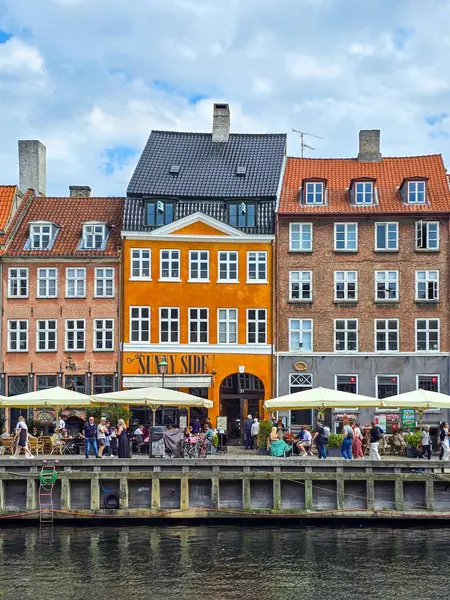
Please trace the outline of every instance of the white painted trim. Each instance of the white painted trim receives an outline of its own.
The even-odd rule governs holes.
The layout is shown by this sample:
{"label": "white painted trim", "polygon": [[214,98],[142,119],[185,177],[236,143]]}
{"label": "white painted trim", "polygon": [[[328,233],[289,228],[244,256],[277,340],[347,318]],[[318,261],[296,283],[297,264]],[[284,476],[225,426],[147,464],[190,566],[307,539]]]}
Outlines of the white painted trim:
{"label": "white painted trim", "polygon": [[[334,376],[334,389],[337,390],[337,377],[341,376],[344,377],[355,377],[356,379],[356,394],[360,393],[359,392],[359,374],[355,373],[335,373]],[[337,409],[334,410],[340,411],[342,409]]]}
{"label": "white painted trim", "polygon": [[[397,321],[397,345],[400,349],[400,339],[399,322],[399,318],[374,318],[374,352],[377,354],[381,353],[397,355],[400,350],[391,350],[393,351],[387,350],[378,352],[377,349],[377,326],[376,328],[377,321]],[[385,339],[386,343],[389,341]],[[388,329],[384,331],[389,331]]]}
{"label": "white painted trim", "polygon": [[204,354],[209,353],[214,354],[231,354],[266,355],[271,355],[274,347],[270,344],[181,344],[168,343],[160,344],[154,344],[122,343],[122,352],[141,352],[174,354],[174,352],[179,353],[197,353]]}
{"label": "white painted trim", "polygon": [[[307,317],[293,317],[288,319],[288,339],[289,347],[291,347],[291,330],[292,332],[291,323],[293,321],[299,321],[301,325],[301,323],[306,320],[311,321],[311,347],[314,348],[314,322],[313,318]],[[303,340],[303,328],[299,328],[300,335],[300,339]],[[299,351],[298,349],[294,351],[289,351],[288,355],[292,354]]]}
{"label": "white painted trim", "polygon": [[[399,223],[392,221],[376,221],[374,224],[374,246],[375,252],[381,252],[379,253],[388,252],[386,253],[393,252],[399,252]],[[396,232],[397,236],[396,241],[397,241],[396,248],[377,248],[377,225],[386,225],[388,229],[388,225],[396,225]],[[388,242],[388,232],[386,228],[386,247]]]}
{"label": "white painted trim", "polygon": [[[130,248],[130,271],[131,275],[129,278],[130,281],[140,281],[138,280],[147,281],[152,281],[152,248],[137,248],[133,247],[135,248]],[[150,254],[148,259],[149,263],[149,277],[134,276],[132,275],[133,271],[133,261],[138,259],[141,268],[143,260],[141,256],[137,259],[132,258],[135,251],[139,252],[146,251]]]}
{"label": "white painted trim", "polygon": [[[86,298],[87,282],[87,271],[86,267],[74,267],[66,267],[65,274],[65,299],[75,299]],[[76,295],[70,296],[68,295],[69,289],[68,282],[69,284],[68,271],[72,269],[75,270],[84,270],[84,295]],[[81,278],[75,277],[74,280],[76,282]]]}
{"label": "white painted trim", "polygon": [[[247,258],[246,262],[247,270],[247,279],[246,284],[261,284],[268,283],[267,277],[268,275],[268,251],[262,251],[248,250],[247,253]],[[259,259],[258,254],[264,254],[265,256],[264,262],[265,266],[266,278],[263,280],[258,279],[250,280],[249,275],[249,270],[250,264],[249,255],[252,254],[256,254],[256,274],[258,274]]]}
{"label": "white painted trim", "polygon": [[[210,253],[209,249],[198,250],[194,249],[189,249],[188,275],[189,277],[188,282],[206,283],[210,283]],[[192,253],[195,252],[199,253],[203,252],[207,254],[207,279],[201,279],[200,277],[196,279],[192,277],[192,267],[191,269],[192,261]],[[200,267],[201,260],[200,256],[197,262]],[[199,274],[201,273],[201,269],[199,267]]]}
{"label": "white painted trim", "polygon": [[[378,400],[378,378],[381,377],[386,377],[397,378],[397,394],[394,395],[398,395],[401,393],[400,388],[400,375],[398,374],[384,373],[380,373],[375,375],[375,396]],[[377,411],[381,410],[386,413],[386,408],[376,408]]]}
{"label": "white painted trim", "polygon": [[[142,323],[142,314],[141,316],[142,310],[140,309],[146,308],[148,309],[149,317],[148,319],[149,323],[149,340],[151,340],[151,307],[147,305],[148,306],[142,305],[130,305],[129,308],[129,341],[132,337],[132,324],[133,320],[132,315],[132,309],[139,309],[139,323]],[[151,342],[129,342],[132,344],[140,344],[142,343],[147,344]],[[139,330],[140,338],[142,331],[142,326]]]}
{"label": "white painted trim", "polygon": [[238,345],[239,333],[239,308],[217,307],[217,341],[220,337],[220,320],[219,316],[220,310],[227,310],[227,318],[225,322],[227,323],[227,338],[229,338],[229,325],[230,321],[228,317],[229,311],[234,310],[236,311],[236,342],[232,343],[231,342],[223,343],[217,342],[221,346],[235,347]]}
{"label": "white painted trim", "polygon": [[[313,239],[313,229],[314,231],[313,223],[311,222],[295,221],[297,222],[289,222],[289,252],[302,253],[312,253],[313,249],[314,240]],[[311,249],[292,249],[292,227],[295,225],[299,225],[301,226],[306,225],[310,225],[311,229]]]}
{"label": "white painted trim", "polygon": [[[247,345],[254,345],[252,342],[249,342],[249,311],[252,310],[256,311],[255,318],[254,322],[256,326],[255,331],[255,338],[259,337],[258,336],[258,325],[260,322],[257,312],[263,309],[264,313],[265,333],[265,341],[267,341],[268,333],[268,312],[266,308],[246,308],[246,341]],[[255,345],[259,345],[259,343],[255,344]]]}
{"label": "white painted trim", "polygon": [[[338,321],[345,321],[345,330],[338,330],[348,333],[351,331],[356,331],[356,350],[349,350],[339,351],[335,350],[335,353],[338,352],[342,354],[349,355],[353,355],[358,353],[359,347],[359,318],[350,318],[334,318],[334,348],[336,348],[336,332],[337,334],[336,323]],[[348,321],[356,321],[356,330],[348,330]],[[348,346],[348,340],[347,338],[344,345]]]}
{"label": "white painted trim", "polygon": [[[210,318],[209,307],[196,307],[198,306],[191,307],[191,306],[187,308],[188,313],[187,317],[188,323],[188,338],[190,338],[191,332],[191,323],[190,310],[207,310],[207,317],[206,321],[207,325],[207,342],[196,342],[200,345],[204,346],[209,344],[210,332]],[[200,320],[194,320],[194,322],[200,323]],[[200,334],[200,331],[197,333]]]}
{"label": "white painted trim", "polygon": [[[341,253],[355,253],[359,251],[359,231],[358,222],[334,222],[334,252]],[[336,233],[336,228],[338,225],[342,225],[346,226],[345,229],[346,244],[348,235],[347,228],[348,225],[356,225],[356,248],[352,249],[344,248],[339,250],[336,246],[336,240],[337,242]]]}
{"label": "white painted trim", "polygon": [[184,235],[167,235],[156,238],[155,236],[150,236],[150,232],[122,232],[122,238],[130,240],[143,240],[151,241],[155,240],[167,242],[174,242],[178,243],[185,242],[189,242],[202,243],[206,242],[211,243],[242,243],[247,244],[251,242],[257,244],[257,243],[266,244],[272,243],[275,239],[275,235],[267,235],[245,234],[247,236],[245,237],[220,235],[216,236]]}
{"label": "white painted trim", "polygon": [[[92,341],[93,345],[92,348],[93,352],[115,352],[116,325],[114,317],[103,317],[99,318],[93,318],[93,331],[92,333],[93,337]],[[102,348],[96,348],[96,332],[98,331],[96,328],[96,321],[105,321],[107,320],[111,320],[113,324],[112,330],[112,347],[108,349]],[[103,329],[99,331],[109,331]]]}
{"label": "white painted trim", "polygon": [[[176,387],[189,388],[193,388],[212,387],[212,375],[186,375],[178,374],[176,375],[165,375],[164,378],[165,387],[176,388]],[[161,388],[163,379],[161,375],[124,375],[122,383],[125,388],[157,387]]]}
{"label": "white painted trim", "polygon": [[[201,212],[197,210],[197,212],[170,223],[159,228],[155,229],[150,232],[150,237],[160,237],[186,227],[192,224],[199,222],[212,227],[218,231],[237,237],[247,237],[247,234],[227,224]],[[200,234],[197,234],[193,237],[204,237]]]}
{"label": "white painted trim", "polygon": [[[160,344],[167,344],[168,346],[172,345],[177,347],[180,345],[181,331],[181,318],[180,320],[181,314],[180,307],[172,306],[160,306],[159,309],[159,335],[158,339]],[[162,320],[162,310],[169,310],[167,311],[176,310],[177,312],[178,331],[177,342],[170,341],[172,342],[163,343],[161,342],[162,332],[161,324]],[[168,332],[169,339],[171,335],[170,323],[173,322],[169,312],[167,320],[169,325]]]}
{"label": "white painted trim", "polygon": [[[35,319],[35,331],[36,353],[54,353],[58,352],[58,318],[45,318],[43,319]],[[55,329],[50,331],[55,331],[55,349],[51,350],[47,349],[43,350],[39,349],[39,333],[40,331],[38,327],[38,323],[42,321],[46,322],[51,321],[55,321]],[[48,333],[48,329],[44,330]]]}
{"label": "white painted trim", "polygon": [[[64,320],[65,324],[64,341],[64,352],[86,352],[87,332],[86,323],[86,319],[81,319],[73,317],[71,318],[67,318]],[[84,336],[84,344],[82,349],[78,348],[68,349],[68,335],[69,331],[67,325],[68,321],[83,321],[84,327],[83,326]],[[78,328],[70,331],[78,332]],[[75,342],[76,345],[76,339]]]}
{"label": "white painted trim", "polygon": [[[432,320],[436,320],[438,324],[438,330],[437,328],[438,336],[438,342],[439,350],[435,351],[431,350],[423,351],[425,355],[434,355],[440,352],[440,336],[441,330],[440,323],[440,319],[438,316],[437,318],[433,317],[426,318],[415,318],[415,347],[417,352],[417,343],[418,335],[417,337],[418,332],[417,325],[418,321],[426,321],[428,322]],[[422,330],[427,332],[428,343],[429,341],[429,323],[427,323],[427,330]]]}
{"label": "white painted trim", "polygon": [[436,391],[440,392],[440,383],[441,381],[440,374],[436,373],[417,373],[416,376],[416,389],[419,389],[419,383],[418,378],[421,377],[435,377],[437,378],[438,390]]}
{"label": "white painted trim", "polygon": [[[29,268],[27,267],[8,267],[7,292],[7,299],[25,299],[29,298],[30,287],[30,283]],[[26,270],[27,293],[24,295],[20,294],[16,295],[10,295],[10,286],[11,276],[10,272],[13,270]],[[19,276],[16,281],[20,281],[21,279]]]}
{"label": "white painted trim", "polygon": [[[307,352],[301,353],[292,351],[286,352],[287,351],[276,352],[277,356],[284,357],[298,357],[298,359],[307,357],[334,356],[362,356],[360,357],[370,356],[377,357],[384,356],[392,358],[393,353],[374,352]],[[395,353],[395,357],[449,357],[450,353],[446,352],[401,352]]]}

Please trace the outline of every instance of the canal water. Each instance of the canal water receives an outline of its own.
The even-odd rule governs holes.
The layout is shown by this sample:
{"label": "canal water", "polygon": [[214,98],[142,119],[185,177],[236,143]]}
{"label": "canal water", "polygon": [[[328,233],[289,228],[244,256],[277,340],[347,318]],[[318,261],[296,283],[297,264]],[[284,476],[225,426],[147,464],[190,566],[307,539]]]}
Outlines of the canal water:
{"label": "canal water", "polygon": [[166,599],[189,600],[364,600],[393,599],[444,600],[449,597],[450,549],[449,530],[434,528],[354,528],[269,526],[256,522],[251,525],[194,526],[58,527],[40,537],[38,528],[0,528],[0,599],[13,600],[115,600]]}

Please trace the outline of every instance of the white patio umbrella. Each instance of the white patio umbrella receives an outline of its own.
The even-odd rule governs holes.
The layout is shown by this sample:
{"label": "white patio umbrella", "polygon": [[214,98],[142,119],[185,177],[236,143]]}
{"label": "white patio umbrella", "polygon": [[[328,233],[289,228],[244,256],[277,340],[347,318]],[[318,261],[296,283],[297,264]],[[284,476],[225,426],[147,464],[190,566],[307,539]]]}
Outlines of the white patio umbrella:
{"label": "white patio umbrella", "polygon": [[297,410],[309,408],[315,409],[322,411],[327,408],[354,408],[379,407],[381,401],[372,397],[329,389],[321,387],[294,393],[265,401],[264,407],[271,410]]}
{"label": "white patio umbrella", "polygon": [[65,406],[76,407],[87,407],[91,405],[91,400],[90,396],[70,390],[65,389],[58,386],[56,387],[22,394],[11,397],[8,397],[1,401],[1,408],[39,408],[43,407],[60,408]]}
{"label": "white patio umbrella", "polygon": [[209,400],[166,388],[149,387],[147,388],[138,388],[121,391],[102,394],[92,396],[94,402],[111,404],[119,404],[133,406],[146,406],[151,408],[153,412],[153,424],[155,424],[155,415],[157,408],[161,406],[177,408],[184,408],[199,407],[212,408],[213,402]]}
{"label": "white patio umbrella", "polygon": [[450,408],[450,396],[445,394],[422,389],[417,389],[381,400],[381,408],[408,408],[415,409],[419,414],[421,423],[424,411],[433,408]]}

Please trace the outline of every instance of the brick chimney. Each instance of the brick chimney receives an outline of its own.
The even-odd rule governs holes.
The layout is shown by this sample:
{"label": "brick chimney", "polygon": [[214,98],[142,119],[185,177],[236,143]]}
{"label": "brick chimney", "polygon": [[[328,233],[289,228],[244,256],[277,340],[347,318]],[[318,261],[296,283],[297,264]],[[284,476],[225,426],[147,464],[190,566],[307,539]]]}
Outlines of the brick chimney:
{"label": "brick chimney", "polygon": [[360,130],[359,135],[359,147],[358,160],[361,162],[380,162],[382,157],[380,150],[380,130]]}
{"label": "brick chimney", "polygon": [[46,196],[46,148],[39,140],[18,140],[19,164],[19,187],[23,193],[30,188],[35,190],[36,194]]}
{"label": "brick chimney", "polygon": [[228,142],[230,130],[230,112],[228,104],[214,104],[213,117],[213,122],[212,139],[213,143],[223,143]]}
{"label": "brick chimney", "polygon": [[91,192],[91,188],[88,186],[69,186],[70,196],[71,197],[86,198],[90,197]]}

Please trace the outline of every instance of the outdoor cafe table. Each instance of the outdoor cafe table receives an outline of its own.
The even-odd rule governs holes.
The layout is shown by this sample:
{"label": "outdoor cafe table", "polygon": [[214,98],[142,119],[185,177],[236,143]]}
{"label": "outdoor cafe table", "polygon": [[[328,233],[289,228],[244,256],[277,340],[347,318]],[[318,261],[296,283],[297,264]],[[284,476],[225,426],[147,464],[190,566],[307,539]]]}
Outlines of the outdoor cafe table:
{"label": "outdoor cafe table", "polygon": [[64,437],[59,439],[64,443],[62,454],[74,454],[74,447],[76,442],[80,442],[80,446],[83,441],[85,440],[83,438],[75,437]]}

